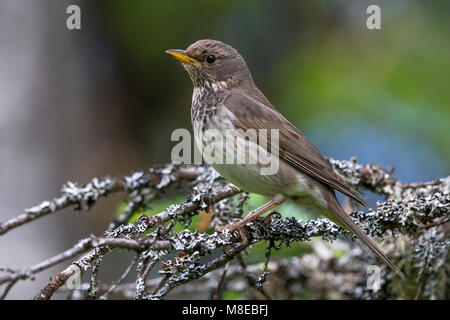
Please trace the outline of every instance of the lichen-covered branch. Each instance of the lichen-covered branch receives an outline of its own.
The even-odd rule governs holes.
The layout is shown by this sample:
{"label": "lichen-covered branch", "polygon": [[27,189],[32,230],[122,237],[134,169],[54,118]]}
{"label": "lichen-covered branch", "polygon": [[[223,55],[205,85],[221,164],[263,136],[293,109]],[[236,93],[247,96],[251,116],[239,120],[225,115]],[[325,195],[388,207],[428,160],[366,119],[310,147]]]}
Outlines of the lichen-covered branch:
{"label": "lichen-covered branch", "polygon": [[[108,233],[113,246],[118,246],[118,244],[114,245],[114,241],[121,243],[126,243],[127,238],[135,238],[140,234],[148,230],[149,228],[161,226],[166,222],[171,219],[182,221],[188,219],[196,211],[210,203],[214,203],[234,195],[240,191],[231,185],[218,191],[214,191],[207,193],[199,193],[194,196],[192,201],[188,201],[181,205],[175,205],[170,207],[166,210],[154,216],[148,217],[143,215],[132,225],[122,225]],[[85,244],[96,248],[96,250],[91,251],[80,259],[75,262],[54,279],[53,278],[35,299],[49,299],[59,287],[64,284],[66,280],[80,270],[87,270],[95,259],[109,251],[109,242],[101,239],[93,245],[94,239],[91,238],[88,244]],[[134,247],[135,251],[140,248]],[[78,269],[73,266],[78,266]]]}
{"label": "lichen-covered branch", "polygon": [[[179,166],[169,165],[163,168],[153,168],[146,172],[142,171],[136,172],[129,176],[126,176],[121,179],[115,179],[108,177],[101,179],[95,178],[84,186],[70,181],[63,185],[61,191],[62,195],[49,201],[44,201],[33,207],[26,209],[24,213],[0,223],[0,235],[4,234],[12,229],[34,220],[72,206],[75,211],[80,210],[88,210],[102,197],[106,197],[112,193],[123,192],[127,192],[132,199],[139,202],[145,195],[149,194],[153,191],[165,188],[174,182],[193,180],[205,173],[205,168],[193,166]],[[118,220],[117,224],[125,223],[126,220],[122,221]],[[128,210],[132,213],[133,210]]]}
{"label": "lichen-covered branch", "polygon": [[[72,277],[95,266],[87,292],[92,299],[105,288],[102,299],[130,285],[120,285],[125,275],[111,285],[101,283],[97,271],[103,256],[116,248],[126,249],[136,252],[136,261],[131,261],[124,275],[128,274],[137,261],[137,275],[133,293],[136,299],[161,299],[182,287],[192,287],[191,283],[204,282],[211,274],[220,273],[221,279],[215,289],[216,295],[233,279],[236,266],[230,263],[237,259],[241,268],[247,269],[240,255],[253,244],[263,241],[268,244],[266,265],[258,280],[247,281],[247,285],[266,298],[272,295],[261,288],[274,272],[274,265],[270,261],[270,251],[300,241],[309,241],[314,237],[321,237],[327,241],[352,235],[326,219],[300,221],[294,218],[272,215],[270,219],[259,220],[247,225],[241,234],[228,231],[215,232],[210,234],[196,231],[175,232],[172,227],[177,223],[189,226],[192,217],[200,213],[208,217],[207,224],[211,227],[227,223],[241,216],[248,194],[228,184],[210,167],[169,165],[164,167],[150,169],[148,173],[138,172],[121,179],[106,178],[102,180],[95,179],[83,186],[68,182],[63,188],[61,196],[30,209],[26,213],[0,223],[0,234],[66,207],[72,207],[76,210],[91,208],[100,197],[105,197],[114,192],[126,192],[129,197],[128,205],[120,217],[113,221],[102,236],[91,236],[81,240],[68,250],[23,270],[15,270],[5,267],[0,268],[0,284],[5,286],[3,298],[17,281],[29,279],[35,274],[69,259],[82,255],[48,282],[34,299],[48,299]],[[450,176],[427,183],[403,184],[392,176],[393,169],[386,170],[374,164],[360,165],[355,160],[341,161],[330,159],[330,163],[350,183],[360,189],[366,189],[385,196],[386,200],[378,203],[374,211],[365,212],[356,210],[351,213],[352,218],[370,235],[380,240],[385,239],[386,249],[411,280],[417,283],[417,295],[425,297],[442,297],[441,291],[436,283],[446,278],[449,242],[448,237]],[[141,215],[132,225],[127,222],[138,209],[147,205],[167,187],[184,183],[191,191],[185,203],[169,206],[166,210],[151,216]],[[397,292],[391,288],[396,286],[395,278],[388,269],[383,269],[383,289],[376,294],[363,288],[361,275],[351,277],[358,285],[340,292],[348,297],[371,298],[385,298]],[[370,262],[373,256],[359,252],[347,259]],[[160,278],[148,279],[150,272],[159,264]],[[305,281],[306,271],[296,283],[318,285],[313,281]],[[347,273],[351,271],[341,267],[323,271]],[[226,264],[228,269],[225,273],[219,270]],[[403,241],[401,252],[397,246],[399,241]],[[173,258],[166,257],[174,252],[179,254]],[[304,263],[302,257],[295,265]],[[281,266],[285,262],[276,262]]]}
{"label": "lichen-covered branch", "polygon": [[[326,249],[329,255],[321,256],[314,253],[306,254],[301,257],[293,257],[270,261],[266,267],[270,272],[268,278],[263,284],[266,289],[270,290],[272,299],[291,299],[297,297],[304,290],[314,290],[320,294],[316,298],[323,299],[332,298],[335,291],[347,298],[362,298],[365,293],[362,284],[364,280],[362,274],[358,272],[361,266],[355,262],[362,252],[356,248],[350,248],[347,244],[340,242],[338,246],[348,249],[348,254],[338,259],[333,256],[331,249]],[[251,298],[264,299],[268,297],[250,285],[248,278],[256,279],[264,274],[265,263],[260,263],[248,265],[243,265],[236,263],[228,267],[225,282],[223,278],[223,272],[220,268],[210,272],[194,281],[188,282],[181,286],[174,287],[172,291],[173,295],[189,294],[204,299],[210,299],[215,295],[217,287],[221,281],[224,289],[246,294]],[[134,283],[127,283],[115,287],[115,299],[134,299],[136,287]],[[70,290],[71,299],[87,299],[89,283],[82,283],[77,290]],[[163,278],[157,277],[148,280],[146,284],[147,288],[156,288]],[[107,292],[113,286],[103,282],[99,287],[99,292]]]}

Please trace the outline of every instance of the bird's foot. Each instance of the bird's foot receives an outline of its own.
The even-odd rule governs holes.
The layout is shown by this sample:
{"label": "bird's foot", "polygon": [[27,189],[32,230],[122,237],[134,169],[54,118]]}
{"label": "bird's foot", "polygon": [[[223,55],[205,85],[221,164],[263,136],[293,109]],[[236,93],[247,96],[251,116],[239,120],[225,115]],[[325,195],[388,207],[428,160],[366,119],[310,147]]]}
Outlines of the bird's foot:
{"label": "bird's foot", "polygon": [[251,220],[245,219],[235,219],[234,218],[233,223],[221,226],[216,226],[216,231],[230,230],[239,232],[243,229],[246,224],[252,221],[264,222],[268,222],[271,221],[273,216],[281,216],[279,212],[275,211],[273,211],[265,217],[256,217]]}
{"label": "bird's foot", "polygon": [[265,217],[259,217],[255,219],[255,221],[262,222],[267,222],[271,221],[274,216],[279,217],[281,217],[281,214],[279,212],[275,211],[274,211],[270,213]]}
{"label": "bird's foot", "polygon": [[221,231],[226,230],[237,231],[239,232],[245,225],[245,223],[243,223],[243,219],[234,219],[233,223],[225,225],[220,226],[216,226],[216,231]]}
{"label": "bird's foot", "polygon": [[[263,222],[270,221],[273,214],[278,214],[280,213],[274,212],[270,214],[264,218],[259,218],[262,214],[274,208],[284,201],[285,199],[284,197],[273,200],[269,201],[269,202],[257,209],[251,212],[243,219],[237,219],[233,221],[233,223],[223,226],[216,226],[216,231],[221,231],[226,230],[237,231],[239,234],[243,244],[248,244],[249,242],[247,235],[245,231],[244,226],[249,222],[262,219]],[[224,250],[225,254],[227,252]]]}
{"label": "bird's foot", "polygon": [[[234,219],[234,222],[230,224],[222,226],[216,226],[216,231],[230,230],[231,231],[237,231],[239,235],[241,242],[241,243],[245,245],[249,243],[249,240],[247,235],[244,229],[246,222],[244,219]],[[228,254],[226,250],[224,246],[222,249],[227,256]]]}

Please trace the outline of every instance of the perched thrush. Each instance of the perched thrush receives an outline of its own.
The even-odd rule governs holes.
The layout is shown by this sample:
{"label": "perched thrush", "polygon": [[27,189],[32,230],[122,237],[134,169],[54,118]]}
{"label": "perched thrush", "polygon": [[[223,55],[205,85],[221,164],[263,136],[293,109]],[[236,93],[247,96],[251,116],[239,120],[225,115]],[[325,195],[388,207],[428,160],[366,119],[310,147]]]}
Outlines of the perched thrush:
{"label": "perched thrush", "polygon": [[[329,163],[313,145],[282,115],[276,110],[255,84],[244,59],[234,48],[222,42],[213,40],[199,40],[184,50],[173,49],[165,51],[181,62],[188,73],[194,85],[192,101],[191,116],[197,146],[203,150],[206,139],[201,138],[208,129],[214,129],[224,135],[231,129],[242,133],[237,135],[240,141],[231,143],[231,153],[240,153],[236,148],[239,143],[244,144],[246,156],[251,157],[249,149],[264,149],[266,153],[273,154],[279,159],[277,172],[273,174],[263,174],[257,169],[263,166],[260,162],[230,163],[210,163],[226,180],[247,191],[271,197],[270,201],[241,220],[225,227],[237,230],[241,229],[245,224],[288,199],[301,206],[307,206],[319,212],[340,226],[352,232],[394,271],[398,273],[398,269],[381,250],[360,228],[343,209],[336,198],[335,190],[368,207],[366,203],[360,198],[361,194],[353,188],[339,175],[335,172]],[[241,134],[249,129],[271,131],[275,129],[278,133],[278,144],[263,144],[258,140],[252,142]]]}

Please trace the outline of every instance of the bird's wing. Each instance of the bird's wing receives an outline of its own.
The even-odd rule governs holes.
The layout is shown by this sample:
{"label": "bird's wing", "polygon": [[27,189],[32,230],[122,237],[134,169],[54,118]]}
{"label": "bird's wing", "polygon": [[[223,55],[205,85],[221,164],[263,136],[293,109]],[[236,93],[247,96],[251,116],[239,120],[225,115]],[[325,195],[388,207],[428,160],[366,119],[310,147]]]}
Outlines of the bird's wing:
{"label": "bird's wing", "polygon": [[[270,134],[270,129],[279,129],[279,148],[278,153],[280,158],[296,169],[318,180],[349,197],[366,207],[370,207],[360,198],[361,194],[347,183],[340,175],[336,173],[330,164],[314,146],[283,116],[272,106],[259,90],[257,95],[235,91],[227,97],[223,105],[230,110],[234,115],[232,121],[236,127],[244,130],[251,129],[267,129]],[[270,146],[270,137],[267,142],[269,151],[273,151],[275,146]]]}

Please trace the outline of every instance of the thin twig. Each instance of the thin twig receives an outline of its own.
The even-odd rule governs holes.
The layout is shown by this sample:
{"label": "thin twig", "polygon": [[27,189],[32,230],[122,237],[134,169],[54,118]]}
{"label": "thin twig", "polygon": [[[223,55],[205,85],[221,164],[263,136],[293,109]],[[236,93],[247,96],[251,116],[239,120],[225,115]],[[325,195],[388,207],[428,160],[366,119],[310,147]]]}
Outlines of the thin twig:
{"label": "thin twig", "polygon": [[104,294],[98,299],[103,300],[107,299],[108,295],[112,293],[118,286],[120,284],[121,284],[136,263],[138,259],[138,255],[135,255],[135,256],[130,263],[127,268],[120,277],[119,279],[118,279],[114,282],[112,284]]}
{"label": "thin twig", "polygon": [[226,263],[222,274],[212,298],[214,300],[219,300],[221,297],[224,287],[226,276],[229,266],[230,262],[229,262],[227,263]]}

